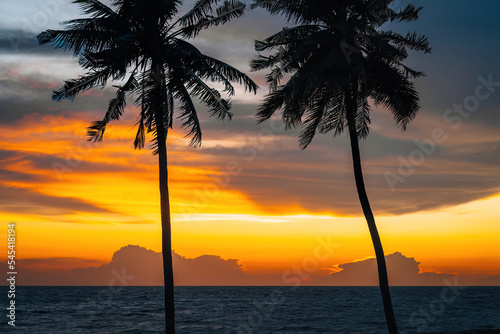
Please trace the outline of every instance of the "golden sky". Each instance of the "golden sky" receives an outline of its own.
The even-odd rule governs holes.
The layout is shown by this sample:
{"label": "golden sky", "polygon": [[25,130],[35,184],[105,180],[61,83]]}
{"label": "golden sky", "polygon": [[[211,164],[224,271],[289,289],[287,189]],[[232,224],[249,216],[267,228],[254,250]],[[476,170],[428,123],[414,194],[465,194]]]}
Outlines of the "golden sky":
{"label": "golden sky", "polygon": [[[438,26],[436,15],[453,31],[464,29],[461,19],[467,10],[443,18],[444,8],[437,3],[412,27],[428,35],[433,46],[433,54],[411,58],[411,64],[429,75],[416,82],[422,98],[422,110],[406,132],[401,132],[385,110],[374,107],[370,136],[361,145],[363,164],[367,186],[386,254],[399,252],[420,262],[420,271],[458,275],[472,280],[500,274],[500,172],[500,137],[499,126],[500,84],[499,49],[490,47],[490,35],[500,30],[493,17],[476,18],[471,28],[480,37],[465,45]],[[85,129],[93,120],[101,119],[114,88],[96,89],[81,95],[73,102],[65,101],[57,103],[50,100],[51,91],[61,85],[62,81],[82,74],[71,55],[36,46],[32,36],[13,48],[0,43],[0,221],[17,223],[18,259],[43,261],[44,268],[61,268],[60,258],[69,258],[62,267],[70,269],[108,263],[116,251],[127,245],[137,245],[157,252],[161,251],[157,162],[149,147],[139,151],[133,149],[137,108],[128,106],[122,119],[107,126],[103,144],[86,142]],[[249,73],[262,88],[256,96],[238,90],[233,102],[234,120],[225,124],[209,117],[201,105],[199,111],[204,136],[202,148],[190,148],[182,130],[175,126],[168,136],[170,189],[173,218],[173,247],[176,253],[186,258],[213,255],[237,260],[246,275],[280,275],[315,255],[318,246],[328,242],[333,250],[319,261],[318,276],[340,271],[339,265],[365,260],[374,255],[370,237],[356,196],[347,137],[318,136],[305,151],[298,150],[297,130],[285,131],[278,118],[257,126],[254,114],[267,89],[263,73]],[[222,29],[200,34],[198,45],[205,52],[229,62],[246,71],[248,59],[253,53],[253,39],[260,38],[281,27],[282,23],[250,13],[242,20],[261,22],[253,30],[234,28],[230,37],[221,38]],[[0,24],[1,36],[20,35],[22,27],[9,21],[9,28]],[[67,11],[50,18],[50,26],[73,15],[74,11]],[[0,231],[3,246],[7,229],[5,225]],[[482,7],[483,14],[495,12]]]}
{"label": "golden sky", "polygon": [[[78,112],[72,112],[70,116],[48,115],[31,115],[13,129],[3,125],[0,129],[3,174],[2,221],[18,223],[18,259],[41,259],[67,257],[81,259],[81,267],[88,266],[88,260],[107,263],[115,251],[128,244],[139,245],[157,252],[161,251],[156,158],[149,150],[136,151],[131,147],[133,132],[127,121],[110,125],[104,143],[92,144],[84,141],[84,128],[90,119]],[[169,135],[170,182],[173,219],[173,249],[189,259],[205,254],[218,255],[225,259],[238,259],[247,274],[267,274],[283,272],[311,256],[322,238],[335,246],[333,252],[319,264],[323,270],[334,272],[336,265],[373,256],[372,245],[363,216],[335,212],[336,205],[316,211],[285,199],[276,200],[265,197],[255,200],[241,188],[231,185],[239,178],[250,178],[257,186],[266,187],[258,173],[249,169],[245,155],[218,162],[204,149],[187,148],[181,134],[174,132]],[[496,195],[464,204],[402,214],[379,214],[377,220],[386,253],[400,252],[421,262],[420,269],[424,271],[479,276],[500,274],[498,241],[500,236],[499,213],[494,208],[500,207],[500,196]],[[237,146],[237,140],[217,141],[217,145]],[[272,168],[269,161],[259,161],[258,154],[252,163]],[[386,189],[387,200],[403,194]],[[267,200],[273,205],[266,210]],[[288,182],[286,174],[280,182]],[[299,185],[295,191],[303,191]],[[330,192],[336,193],[334,185]]]}

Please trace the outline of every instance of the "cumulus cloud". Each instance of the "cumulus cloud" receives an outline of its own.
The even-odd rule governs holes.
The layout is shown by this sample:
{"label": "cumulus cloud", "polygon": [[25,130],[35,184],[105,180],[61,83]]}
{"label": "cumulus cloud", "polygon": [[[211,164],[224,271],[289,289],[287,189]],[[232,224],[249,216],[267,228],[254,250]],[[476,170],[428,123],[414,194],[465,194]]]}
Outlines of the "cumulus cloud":
{"label": "cumulus cloud", "polygon": [[223,259],[219,256],[211,255],[203,255],[190,260],[173,252],[174,274],[177,285],[244,285],[246,282],[246,278],[242,269],[242,266],[237,259]]}
{"label": "cumulus cloud", "polygon": [[[453,274],[444,274],[433,272],[421,272],[419,266],[420,262],[417,262],[414,258],[406,257],[401,252],[396,252],[386,256],[386,260],[389,280],[389,284],[395,286],[404,286],[408,285],[425,286],[429,286],[444,285],[446,280],[448,280],[454,276]],[[378,275],[376,259],[374,258],[364,260],[355,262],[341,264],[337,266],[341,271],[330,274],[330,281],[332,285],[352,285],[357,286],[378,285]]]}
{"label": "cumulus cloud", "polygon": [[[19,285],[94,285],[98,286],[115,285],[138,286],[163,285],[163,274],[162,257],[160,253],[138,246],[128,245],[115,252],[109,263],[101,264],[91,260],[68,258],[34,259],[19,260],[17,264],[19,275]],[[219,285],[246,285],[246,279],[239,261],[235,259],[223,259],[219,256],[211,255],[205,255],[190,259],[172,252],[176,285],[204,285],[208,286]]]}
{"label": "cumulus cloud", "polygon": [[[163,270],[161,253],[134,245],[128,245],[115,252],[110,262],[104,264],[95,260],[71,258],[23,259],[17,261],[18,277],[18,285],[59,285],[72,286],[76,285],[113,286],[163,286]],[[297,280],[283,281],[283,273],[268,273],[264,272],[249,274],[243,270],[243,265],[238,259],[225,259],[215,255],[204,255],[194,258],[187,258],[172,251],[175,284],[179,286],[220,286],[295,285]],[[313,286],[317,285],[328,286],[363,286],[378,285],[378,279],[375,258],[337,265],[339,272],[329,274],[326,270],[319,270],[311,275],[309,280],[301,282],[301,285]],[[445,285],[447,280],[452,282],[457,275],[432,272],[421,272],[418,261],[397,252],[386,256],[390,284],[394,286],[430,286]],[[500,275],[495,276],[459,278],[468,285],[500,285]],[[6,262],[0,262],[2,266],[6,266]]]}

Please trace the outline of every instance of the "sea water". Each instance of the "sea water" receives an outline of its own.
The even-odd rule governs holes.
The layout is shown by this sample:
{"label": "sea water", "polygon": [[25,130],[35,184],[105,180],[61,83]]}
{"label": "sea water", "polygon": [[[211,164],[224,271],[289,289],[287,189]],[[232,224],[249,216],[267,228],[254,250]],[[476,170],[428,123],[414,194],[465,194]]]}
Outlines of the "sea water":
{"label": "sea water", "polygon": [[[181,334],[212,333],[231,334],[268,333],[307,333],[372,334],[387,333],[380,291],[376,287],[176,287],[176,332]],[[163,287],[17,287],[15,328],[8,325],[6,298],[2,298],[3,319],[0,332],[35,333],[163,333],[164,329]],[[392,287],[391,292],[400,334],[411,333],[448,333],[453,334],[500,333],[500,287]],[[4,287],[5,296],[8,288]]]}

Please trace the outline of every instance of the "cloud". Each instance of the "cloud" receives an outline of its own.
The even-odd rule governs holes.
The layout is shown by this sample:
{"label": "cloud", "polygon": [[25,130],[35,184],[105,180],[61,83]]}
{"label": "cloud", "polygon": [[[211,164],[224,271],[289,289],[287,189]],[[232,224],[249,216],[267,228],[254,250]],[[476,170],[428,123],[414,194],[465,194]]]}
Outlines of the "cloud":
{"label": "cloud", "polygon": [[[163,285],[163,267],[161,253],[134,245],[128,245],[115,252],[110,262],[106,263],[90,259],[70,258],[23,259],[17,261],[19,285],[81,285],[104,286],[108,285],[155,286]],[[175,284],[179,286],[220,286],[295,285],[299,276],[294,277],[287,282],[283,282],[283,273],[268,273],[264,272],[249,274],[243,270],[243,265],[238,259],[225,259],[215,255],[204,255],[194,258],[187,258],[172,251]],[[329,274],[325,268],[312,273],[308,279],[300,284],[311,286],[319,285],[326,286],[369,286],[378,284],[378,279],[375,259],[370,259],[341,264],[335,267],[341,271]],[[418,261],[397,252],[386,256],[390,284],[394,286],[432,286],[445,285],[447,280],[452,280],[458,275],[432,272],[421,272]],[[500,285],[500,275],[495,276],[459,278],[468,285]],[[6,267],[6,263],[1,261],[0,265]]]}
{"label": "cloud", "polygon": [[44,194],[31,190],[4,186],[0,185],[0,209],[4,212],[30,214],[61,215],[79,212],[94,213],[111,213],[112,211],[76,198],[55,196]]}
{"label": "cloud", "polygon": [[[456,276],[452,274],[444,274],[433,272],[421,272],[418,262],[413,258],[406,257],[401,252],[396,252],[386,256],[386,262],[388,270],[389,284],[393,286],[407,286],[411,285],[420,286],[434,286],[445,285],[445,281]],[[365,260],[341,264],[337,266],[340,271],[335,273],[330,274],[329,282],[333,285],[362,286],[378,285],[378,275],[376,259],[372,258]]]}
{"label": "cloud", "polygon": [[[421,21],[410,23],[421,31],[440,35],[441,43],[435,42],[432,57],[455,60],[437,62],[428,57],[417,57],[419,68],[426,69],[429,76],[416,82],[422,97],[422,110],[403,135],[395,125],[390,114],[377,108],[373,113],[372,131],[367,140],[361,143],[362,157],[367,188],[376,214],[402,214],[457,205],[496,194],[500,186],[500,176],[497,171],[500,164],[500,148],[497,127],[500,117],[496,110],[500,100],[500,94],[496,90],[455,132],[442,118],[444,111],[474,92],[478,82],[477,77],[499,72],[498,67],[499,48],[491,49],[489,39],[474,39],[475,48],[449,40],[436,17],[445,17],[457,30],[464,26],[459,18],[472,12],[478,14],[472,18],[478,25],[460,32],[474,35],[481,26],[477,20],[480,16],[490,23],[495,21],[492,8],[499,6],[491,4],[485,6],[465,7],[452,15],[444,10],[445,5],[434,6],[434,10],[425,10]],[[224,168],[228,161],[237,160],[242,168],[242,172],[233,177],[225,190],[239,192],[256,204],[261,211],[275,214],[287,212],[291,204],[300,211],[356,216],[361,214],[352,174],[349,144],[345,135],[332,140],[331,134],[317,136],[307,150],[300,152],[297,141],[298,130],[284,131],[262,138],[261,132],[271,127],[268,122],[256,126],[255,112],[267,90],[263,81],[264,71],[249,74],[263,86],[258,95],[236,94],[233,109],[235,116],[231,123],[223,124],[207,116],[205,106],[198,107],[204,140],[202,149],[190,150],[189,160],[185,158],[187,139],[171,145],[173,137],[169,135],[169,166],[192,166],[202,169]],[[58,147],[64,144],[46,141],[49,132],[62,132],[53,124],[46,124],[48,114],[76,124],[78,119],[95,120],[102,118],[114,89],[94,90],[77,98],[74,102],[64,101],[57,103],[50,100],[52,90],[62,85],[62,79],[76,78],[82,71],[70,54],[37,46],[34,37],[38,32],[79,15],[78,5],[61,3],[51,14],[36,1],[0,5],[10,23],[0,22],[0,45],[2,61],[0,71],[0,131],[19,130],[28,117],[35,121],[23,136],[32,136],[40,126],[46,126],[48,131],[39,135],[37,145]],[[247,71],[248,60],[255,54],[253,39],[262,39],[281,29],[285,24],[280,16],[271,17],[261,9],[248,11],[241,19],[213,29],[203,30],[194,43],[204,52]],[[416,168],[412,175],[396,185],[396,192],[391,191],[384,176],[386,172],[398,174],[401,156],[405,159],[417,148],[413,139],[425,140],[435,127],[443,127],[449,137],[448,142],[436,146],[435,152]],[[22,26],[34,15],[43,12],[48,16],[48,25],[25,31]],[[114,168],[113,164],[96,166],[95,162],[83,161],[79,166],[79,171],[104,172]],[[52,157],[22,156],[43,170],[52,161]],[[11,37],[23,34],[28,37],[15,54],[11,50]],[[127,109],[123,120],[131,129],[137,113]],[[472,62],[460,52],[452,52],[458,49],[476,49],[473,55],[478,61]],[[498,25],[493,25],[481,33],[498,35]],[[10,170],[0,172],[5,178],[22,176]],[[116,125],[112,123],[107,131],[103,147],[109,147],[108,135]],[[194,1],[185,1],[181,12],[193,5]],[[131,138],[121,146],[131,151]],[[455,61],[466,62],[471,66],[457,66]],[[6,141],[21,140],[15,135]],[[24,14],[20,21],[14,14]],[[116,161],[109,152],[108,160]],[[493,82],[500,80],[493,74]],[[145,169],[137,169],[141,176]],[[176,118],[174,128],[180,124]],[[483,61],[485,54],[490,61]],[[204,187],[198,183],[194,187]]]}
{"label": "cloud", "polygon": [[[207,140],[207,148],[204,144],[199,152],[208,160],[223,167],[227,161],[236,160],[242,168],[241,173],[231,179],[228,188],[244,193],[264,211],[283,213],[289,202],[311,212],[331,212],[343,215],[361,215],[353,175],[349,144],[345,137],[338,137],[332,141],[331,136],[319,136],[305,151],[299,151],[296,136],[297,131],[281,132],[268,136],[260,136],[259,132],[266,123],[251,131],[248,119],[237,115],[234,129],[233,124],[205,126],[204,136]],[[463,132],[480,140],[472,145],[452,144],[464,134],[448,130],[449,141],[437,146],[433,154],[426,157],[422,164],[404,167],[402,161],[409,161],[409,157],[418,147],[412,139],[425,140],[429,135],[425,133],[408,133],[406,139],[382,135],[383,130],[374,131],[367,140],[361,143],[365,181],[372,205],[377,214],[397,215],[457,205],[495,195],[500,185],[500,176],[497,172],[500,162],[496,154],[500,149],[497,139],[498,135],[487,137],[484,133],[493,134],[490,128],[473,124],[463,124]],[[411,174],[401,182],[396,184],[394,193],[387,183],[386,173],[399,174],[399,170],[407,171],[411,167]]]}
{"label": "cloud", "polygon": [[482,286],[500,286],[500,274],[498,275],[497,275],[481,278],[474,281],[473,282],[471,285]]}
{"label": "cloud", "polygon": [[[115,252],[110,262],[103,264],[91,260],[68,258],[33,259],[22,259],[17,261],[19,285],[94,285],[98,286],[115,285],[146,286],[152,285],[157,286],[163,284],[163,269],[161,253],[155,252],[139,246],[128,245]],[[236,259],[223,259],[219,256],[211,255],[205,255],[190,259],[172,252],[176,285],[203,285],[207,286],[220,285],[246,285],[246,279],[241,266]]]}
{"label": "cloud", "polygon": [[223,259],[219,256],[211,255],[203,255],[193,259],[185,258],[173,252],[174,274],[177,285],[244,285],[246,282],[246,278],[242,269],[242,266],[237,259]]}
{"label": "cloud", "polygon": [[0,30],[0,51],[4,54],[14,54],[47,55],[53,56],[57,54],[62,55],[64,54],[62,50],[58,49],[56,51],[53,47],[46,45],[39,45],[36,37],[37,33],[20,30]]}
{"label": "cloud", "polygon": [[[79,113],[89,113],[97,119],[102,118],[107,108],[107,101],[115,94],[115,89],[108,87],[103,89],[95,88],[89,93],[82,93],[74,102],[67,100],[59,102],[51,101],[52,91],[63,85],[63,81],[72,78],[78,78],[79,74],[70,58],[64,59],[37,57],[29,57],[25,59],[15,57],[11,59],[7,58],[0,68],[0,124],[8,126],[19,126],[27,116],[61,115],[66,117],[69,113],[73,117]],[[60,73],[66,73],[63,77]]]}
{"label": "cloud", "polygon": [[62,272],[79,268],[83,268],[93,266],[98,266],[102,264],[102,262],[96,260],[75,258],[69,257],[59,257],[57,258],[35,259],[22,259],[19,263],[23,270],[28,270],[44,272],[52,272],[50,271]]}

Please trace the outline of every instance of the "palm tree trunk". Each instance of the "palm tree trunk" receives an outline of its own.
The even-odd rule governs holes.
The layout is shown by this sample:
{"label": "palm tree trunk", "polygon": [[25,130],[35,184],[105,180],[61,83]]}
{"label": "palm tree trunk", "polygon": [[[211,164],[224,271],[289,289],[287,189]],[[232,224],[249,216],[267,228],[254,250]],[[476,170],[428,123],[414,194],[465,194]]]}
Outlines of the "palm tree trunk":
{"label": "palm tree trunk", "polygon": [[[165,306],[166,334],[175,334],[175,318],[174,295],[174,284],[172,258],[171,233],[171,221],[169,197],[167,156],[166,137],[166,131],[163,120],[163,115],[161,91],[160,75],[157,75],[155,79],[157,82],[158,89],[155,89],[154,106],[154,112],[156,127],[157,143],[159,166],[159,182],[161,210],[162,244],[163,267],[164,279],[164,300]],[[157,74],[161,73],[157,65],[153,64],[152,68],[157,70],[154,72]]]}
{"label": "palm tree trunk", "polygon": [[382,245],[366,191],[364,183],[360,155],[356,126],[355,116],[357,108],[356,99],[354,98],[347,105],[347,119],[350,139],[354,173],[356,186],[361,206],[368,225],[376,256],[379,280],[379,285],[382,296],[386,320],[388,328],[390,334],[397,334],[398,332],[390,294],[386,264]]}

